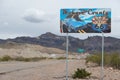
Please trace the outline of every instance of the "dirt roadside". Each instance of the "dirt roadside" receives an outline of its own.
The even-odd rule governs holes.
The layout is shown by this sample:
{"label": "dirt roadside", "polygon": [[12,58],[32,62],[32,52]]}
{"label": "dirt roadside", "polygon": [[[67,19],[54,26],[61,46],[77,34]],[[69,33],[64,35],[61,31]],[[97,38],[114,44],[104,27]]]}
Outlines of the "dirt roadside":
{"label": "dirt roadside", "polygon": [[[35,62],[13,62],[15,61],[9,62],[0,62],[0,80],[65,80],[65,60],[41,60],[43,61]],[[91,79],[83,79],[86,80],[99,80],[100,76],[100,69],[102,68],[98,67],[91,67],[87,68],[85,64],[85,60],[81,59],[82,60],[69,60],[69,80],[74,80],[71,77],[71,76],[76,69],[79,68],[86,68],[86,70],[92,73],[92,75]],[[104,71],[104,80],[119,80],[120,78],[120,71],[118,70],[110,70],[109,68],[105,68]],[[83,80],[81,79],[75,79],[78,80]]]}

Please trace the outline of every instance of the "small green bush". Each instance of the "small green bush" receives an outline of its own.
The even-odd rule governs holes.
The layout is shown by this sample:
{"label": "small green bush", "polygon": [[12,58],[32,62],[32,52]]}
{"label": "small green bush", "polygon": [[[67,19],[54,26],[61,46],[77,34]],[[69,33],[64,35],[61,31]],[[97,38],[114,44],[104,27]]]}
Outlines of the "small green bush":
{"label": "small green bush", "polygon": [[57,60],[66,59],[66,57],[58,57]]}
{"label": "small green bush", "polygon": [[17,57],[13,59],[16,61],[22,61],[29,62],[31,60],[28,58],[21,57]]}
{"label": "small green bush", "polygon": [[23,61],[28,62],[33,61],[37,61],[42,60],[47,58],[45,57],[39,57],[27,58],[21,57],[17,57],[13,59],[16,61]]}
{"label": "small green bush", "polygon": [[90,77],[91,73],[87,72],[85,69],[81,69],[77,68],[77,72],[76,70],[75,72],[72,76],[73,79],[79,78],[77,79],[83,79],[89,77]]}
{"label": "small green bush", "polygon": [[1,59],[0,57],[0,61],[8,61],[13,59],[9,56],[7,55],[3,56]]}

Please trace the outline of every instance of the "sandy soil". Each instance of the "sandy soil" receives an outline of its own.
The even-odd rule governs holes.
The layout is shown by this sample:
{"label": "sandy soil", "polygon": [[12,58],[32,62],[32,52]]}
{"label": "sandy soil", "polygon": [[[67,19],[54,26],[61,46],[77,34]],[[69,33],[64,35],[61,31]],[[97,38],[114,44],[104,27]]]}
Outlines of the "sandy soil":
{"label": "sandy soil", "polygon": [[[47,60],[42,60],[38,62],[18,62],[14,61],[4,62],[0,62],[0,80],[67,80],[65,79],[66,71],[66,64],[65,60],[62,60],[51,59]],[[0,57],[5,56],[3,55],[8,55],[12,57],[22,56],[25,57],[43,57],[54,58],[65,57],[65,51],[59,49],[53,48],[49,48],[37,45],[24,44],[8,43],[10,44],[1,45],[0,48]],[[69,54],[69,58],[75,58],[74,60],[72,59],[68,61],[69,63],[69,80],[73,80],[71,76],[77,68],[85,68],[88,72],[92,73],[91,77],[88,79],[75,79],[78,80],[100,80],[101,67],[96,66],[92,66],[94,65],[93,63],[91,67],[90,65],[92,64],[89,64],[90,67],[86,66],[84,58],[88,55],[86,54],[76,55],[76,53],[75,52],[73,56],[73,54]],[[120,80],[120,70],[116,70],[111,68],[104,68],[104,80]]]}
{"label": "sandy soil", "polygon": [[[0,80],[65,80],[65,73],[66,75],[65,70],[66,72],[65,67],[65,60],[41,60],[43,61],[35,62],[12,62],[14,61],[10,62],[0,62]],[[101,68],[99,67],[86,67],[85,62],[86,61],[82,59],[80,60],[71,60],[67,61],[69,62],[69,80],[74,80],[71,77],[71,76],[76,69],[79,68],[86,68],[86,70],[92,73],[91,78],[89,79],[75,79],[78,80],[100,80],[100,72]],[[119,80],[120,78],[120,72],[119,70],[115,70],[110,68],[105,68],[104,71],[104,80]]]}

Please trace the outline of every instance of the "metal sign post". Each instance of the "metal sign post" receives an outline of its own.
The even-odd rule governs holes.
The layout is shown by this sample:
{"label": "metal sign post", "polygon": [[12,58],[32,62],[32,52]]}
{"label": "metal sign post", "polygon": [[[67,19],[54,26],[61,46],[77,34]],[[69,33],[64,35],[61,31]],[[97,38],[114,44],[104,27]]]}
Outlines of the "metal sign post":
{"label": "metal sign post", "polygon": [[68,80],[68,50],[69,42],[68,38],[68,34],[67,32],[66,39],[66,80]]}
{"label": "metal sign post", "polygon": [[102,54],[101,67],[101,80],[103,80],[104,76],[104,33],[102,31]]}

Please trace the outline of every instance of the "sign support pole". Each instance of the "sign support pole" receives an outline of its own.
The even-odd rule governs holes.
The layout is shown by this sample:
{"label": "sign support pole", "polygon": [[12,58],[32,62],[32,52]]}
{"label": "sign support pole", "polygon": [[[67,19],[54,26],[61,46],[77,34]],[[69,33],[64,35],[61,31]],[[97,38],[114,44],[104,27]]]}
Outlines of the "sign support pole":
{"label": "sign support pole", "polygon": [[66,80],[68,80],[68,49],[69,43],[68,36],[68,32],[66,35]]}
{"label": "sign support pole", "polygon": [[101,80],[103,80],[104,76],[104,33],[102,31],[102,55],[101,68]]}

